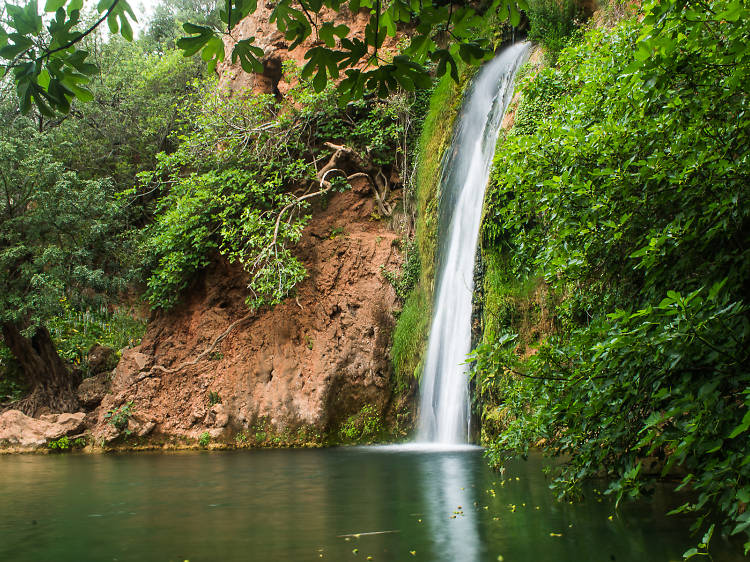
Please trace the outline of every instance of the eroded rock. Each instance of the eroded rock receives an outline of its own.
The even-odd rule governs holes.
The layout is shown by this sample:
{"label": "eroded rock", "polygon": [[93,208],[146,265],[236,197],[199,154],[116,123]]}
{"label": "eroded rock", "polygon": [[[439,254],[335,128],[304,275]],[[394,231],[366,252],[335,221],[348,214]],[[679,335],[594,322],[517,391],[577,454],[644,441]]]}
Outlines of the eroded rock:
{"label": "eroded rock", "polygon": [[58,439],[63,436],[76,434],[83,428],[85,412],[54,414],[48,414],[38,418],[29,417],[17,410],[10,410],[0,414],[0,443],[25,447],[42,447],[49,441]]}
{"label": "eroded rock", "polygon": [[[156,419],[153,435],[195,438],[207,430],[212,436],[262,427],[264,431],[295,431],[301,427],[311,427],[322,434],[370,403],[380,413],[389,407],[391,366],[388,348],[394,322],[393,311],[399,304],[381,269],[397,270],[402,260],[396,248],[399,235],[371,217],[374,202],[350,191],[333,195],[325,208],[316,211],[294,252],[308,269],[308,277],[298,286],[295,297],[250,316],[201,361],[190,363],[235,321],[246,316],[247,278],[241,267],[219,260],[206,270],[183,296],[180,305],[167,312],[156,312],[139,347],[124,351],[112,382],[113,393],[103,398],[94,434],[108,434],[106,411],[133,400],[133,411]],[[211,403],[220,396],[221,404]]]}
{"label": "eroded rock", "polygon": [[99,405],[104,397],[110,390],[110,381],[111,375],[108,371],[88,378],[84,379],[78,387],[76,392],[79,401],[83,407],[89,410],[94,408]]}

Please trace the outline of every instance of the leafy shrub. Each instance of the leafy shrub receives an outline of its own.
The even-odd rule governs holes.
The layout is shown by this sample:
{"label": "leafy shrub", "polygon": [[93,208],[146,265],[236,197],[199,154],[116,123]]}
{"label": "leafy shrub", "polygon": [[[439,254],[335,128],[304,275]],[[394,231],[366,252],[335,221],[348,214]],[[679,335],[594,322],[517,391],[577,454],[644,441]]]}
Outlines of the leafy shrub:
{"label": "leafy shrub", "polygon": [[397,274],[387,270],[381,265],[382,274],[393,287],[399,300],[405,301],[408,296],[418,282],[421,270],[421,261],[416,240],[412,240],[407,243],[406,250],[406,258],[401,272]]}
{"label": "leafy shrub", "polygon": [[84,375],[90,374],[87,359],[88,352],[95,343],[117,350],[137,345],[144,333],[146,322],[121,310],[111,311],[104,305],[94,308],[88,308],[82,311],[71,305],[67,298],[60,299],[61,312],[50,320],[49,328],[61,356],[83,371]]}
{"label": "leafy shrub", "polygon": [[529,0],[527,13],[530,22],[529,39],[541,44],[545,50],[545,55],[551,64],[555,64],[560,52],[569,41],[576,29],[575,19],[578,11],[575,0]]}
{"label": "leafy shrub", "polygon": [[343,423],[339,429],[339,435],[342,440],[350,442],[355,442],[370,441],[376,438],[383,430],[380,416],[375,406],[370,404],[365,404],[358,413],[351,416]]}
{"label": "leafy shrub", "polygon": [[209,445],[211,438],[210,434],[207,432],[203,432],[200,436],[198,440],[198,443],[201,448],[205,448]]}
{"label": "leafy shrub", "polygon": [[133,401],[130,401],[114,409],[110,409],[105,413],[104,418],[108,420],[108,424],[112,426],[120,432],[124,431],[126,436],[130,434],[129,423],[130,418],[133,414]]}
{"label": "leafy shrub", "polygon": [[[185,107],[187,128],[178,135],[179,147],[175,153],[158,155],[156,169],[139,175],[139,186],[127,194],[132,197],[160,190],[155,219],[144,235],[141,249],[147,280],[147,298],[156,309],[173,307],[190,280],[219,254],[242,265],[248,274],[249,307],[281,302],[307,274],[290,249],[298,242],[309,219],[309,200],[298,199],[299,194],[321,190],[315,175],[316,165],[331,152],[324,142],[344,143],[387,170],[404,163],[403,137],[407,132],[412,98],[402,95],[383,100],[356,101],[342,109],[337,106],[333,86],[318,94],[304,79],[287,94],[288,103],[278,102],[272,95],[228,96],[212,81]],[[341,178],[330,178],[333,192],[349,187]],[[284,66],[288,73],[298,72],[290,65]]]}
{"label": "leafy shrub", "polygon": [[[750,438],[750,370],[750,304],[747,300],[750,271],[749,207],[738,203],[750,197],[750,95],[742,85],[750,76],[750,58],[736,55],[750,29],[749,10],[733,0],[711,4],[711,14],[695,4],[688,10],[670,2],[647,4],[643,22],[627,21],[611,31],[591,29],[577,46],[564,50],[556,67],[543,70],[524,88],[524,103],[530,104],[529,121],[507,137],[497,152],[483,228],[484,245],[502,256],[510,278],[543,278],[557,298],[547,304],[555,316],[555,330],[533,354],[521,353],[518,322],[509,316],[476,351],[478,387],[491,401],[494,433],[485,434],[491,461],[498,463],[541,442],[549,454],[567,456],[552,485],[562,494],[575,494],[582,479],[605,473],[613,480],[608,491],[618,499],[641,495],[650,483],[643,459],[657,457],[664,475],[677,466],[687,475],[678,487],[692,490],[697,498],[677,510],[692,513],[710,539],[711,521],[721,521],[727,534],[749,534],[750,465],[745,462]],[[712,13],[726,14],[720,43],[711,33]]]}
{"label": "leafy shrub", "polygon": [[80,448],[84,447],[86,443],[85,438],[81,437],[71,440],[68,436],[63,436],[56,440],[52,440],[47,443],[47,447],[51,450],[62,451],[67,451],[74,448]]}

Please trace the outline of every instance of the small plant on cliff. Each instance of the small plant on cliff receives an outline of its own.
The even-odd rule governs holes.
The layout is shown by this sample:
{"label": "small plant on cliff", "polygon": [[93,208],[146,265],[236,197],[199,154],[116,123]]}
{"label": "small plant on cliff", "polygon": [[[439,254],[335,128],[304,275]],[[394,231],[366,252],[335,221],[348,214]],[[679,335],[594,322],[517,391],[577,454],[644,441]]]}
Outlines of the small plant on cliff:
{"label": "small plant on cliff", "polygon": [[203,432],[200,436],[198,440],[198,443],[201,448],[205,448],[209,445],[211,438],[210,434],[207,432]]}
{"label": "small plant on cliff", "polygon": [[126,436],[132,432],[128,429],[130,417],[133,415],[133,401],[130,401],[125,404],[115,409],[111,409],[105,413],[104,418],[108,420],[108,424],[112,426],[120,432],[124,431]]}
{"label": "small plant on cliff", "polygon": [[419,279],[421,271],[421,260],[417,244],[415,238],[407,243],[405,260],[402,271],[398,273],[390,271],[381,266],[381,272],[386,279],[393,287],[399,300],[403,302],[409,295]]}
{"label": "small plant on cliff", "polygon": [[75,439],[71,439],[67,436],[63,436],[58,439],[50,441],[47,444],[48,449],[52,450],[61,451],[67,451],[74,448],[81,448],[85,446],[86,442],[85,438],[81,437]]}
{"label": "small plant on cliff", "polygon": [[71,448],[71,444],[70,440],[67,436],[63,436],[58,439],[51,441],[47,443],[47,447],[52,450],[56,450],[63,451],[67,450]]}
{"label": "small plant on cliff", "polygon": [[209,391],[209,402],[210,406],[213,406],[217,404],[221,404],[222,402],[221,398],[218,392],[213,391]]}
{"label": "small plant on cliff", "polygon": [[339,435],[342,440],[352,442],[367,441],[372,440],[378,436],[383,430],[380,416],[375,406],[370,404],[365,404],[359,412],[349,417],[341,426],[339,430]]}

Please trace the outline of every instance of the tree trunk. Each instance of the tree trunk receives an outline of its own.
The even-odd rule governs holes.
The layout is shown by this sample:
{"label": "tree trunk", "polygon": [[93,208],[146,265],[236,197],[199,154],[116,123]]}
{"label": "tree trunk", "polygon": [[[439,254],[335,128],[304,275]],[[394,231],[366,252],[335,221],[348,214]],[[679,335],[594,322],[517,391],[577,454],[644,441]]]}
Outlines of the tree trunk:
{"label": "tree trunk", "polygon": [[48,330],[44,327],[38,327],[31,338],[25,337],[16,324],[3,323],[2,330],[4,342],[18,361],[29,383],[31,392],[28,396],[10,406],[30,416],[46,413],[74,412],[80,408],[75,391],[79,378],[69,372],[58,353]]}

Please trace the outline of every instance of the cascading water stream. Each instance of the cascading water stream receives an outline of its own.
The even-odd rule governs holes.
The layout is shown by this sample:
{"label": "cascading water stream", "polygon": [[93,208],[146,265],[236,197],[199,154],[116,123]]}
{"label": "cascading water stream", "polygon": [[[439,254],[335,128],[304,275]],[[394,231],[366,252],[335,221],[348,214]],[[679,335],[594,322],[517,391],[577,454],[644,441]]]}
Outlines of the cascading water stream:
{"label": "cascading water stream", "polygon": [[474,263],[484,195],[503,115],[512,97],[515,73],[528,55],[529,43],[521,43],[509,47],[491,61],[482,66],[467,93],[456,126],[449,152],[444,161],[441,173],[441,195],[439,229],[440,243],[433,315],[422,381],[417,441],[444,444],[468,443],[470,418],[467,356],[471,345],[471,319]]}

